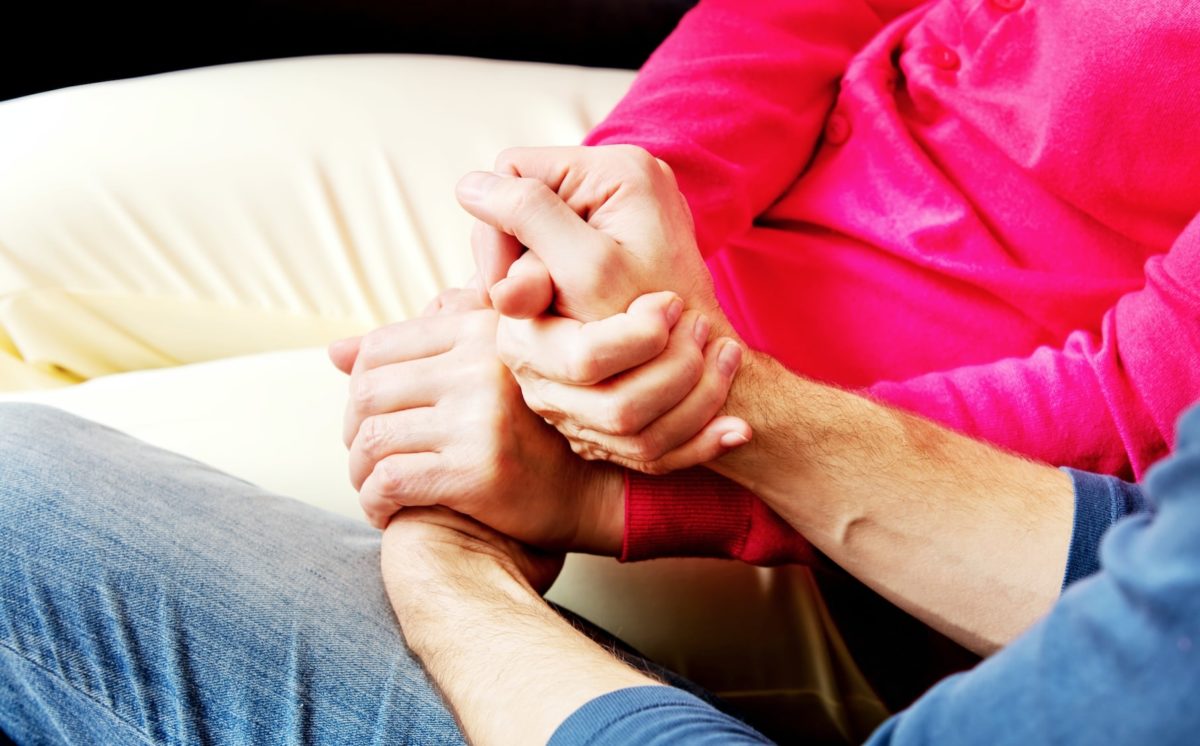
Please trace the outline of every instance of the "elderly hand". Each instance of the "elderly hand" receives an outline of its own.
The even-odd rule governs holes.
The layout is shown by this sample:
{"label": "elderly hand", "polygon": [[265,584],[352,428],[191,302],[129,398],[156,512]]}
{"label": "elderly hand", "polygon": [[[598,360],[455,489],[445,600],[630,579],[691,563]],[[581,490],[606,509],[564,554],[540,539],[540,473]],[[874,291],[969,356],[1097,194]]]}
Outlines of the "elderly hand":
{"label": "elderly hand", "polygon": [[530,318],[552,307],[559,315],[582,321],[599,320],[624,311],[637,296],[667,289],[682,297],[686,307],[708,315],[720,334],[732,334],[718,305],[709,274],[697,247],[690,212],[667,165],[634,145],[601,147],[515,148],[504,151],[497,159],[495,172],[474,172],[461,179],[456,190],[460,205],[479,220],[471,240],[485,297],[501,314],[514,318]]}
{"label": "elderly hand", "polygon": [[350,451],[350,474],[370,523],[381,529],[397,511],[407,507],[441,505],[475,518],[508,535],[540,547],[618,554],[623,527],[623,479],[618,469],[577,459],[559,436],[524,405],[518,386],[495,352],[497,313],[479,307],[472,292],[455,291],[441,295],[431,306],[432,315],[380,328],[359,340],[345,340],[330,347],[331,359],[351,376],[344,437]]}
{"label": "elderly hand", "polygon": [[[710,276],[696,246],[690,214],[667,166],[639,148],[621,147],[512,149],[501,155],[496,174],[473,173],[459,182],[459,202],[481,221],[472,240],[482,284],[494,306],[506,316],[499,325],[499,354],[517,377],[528,405],[556,426],[584,458],[600,458],[649,473],[660,473],[711,461],[750,439],[750,428],[738,418],[717,417],[742,360],[742,347],[715,299]],[[646,294],[666,289],[674,294]],[[551,304],[558,315],[544,313]]]}
{"label": "elderly hand", "polygon": [[525,321],[501,320],[497,342],[502,360],[519,380],[526,405],[565,435],[576,453],[588,460],[602,459],[647,473],[660,474],[710,461],[748,440],[748,429],[739,418],[717,417],[741,362],[741,346],[727,337],[708,342],[709,320],[694,310],[683,311],[683,302],[671,292],[642,295],[624,312],[600,321],[584,322],[548,315]]}

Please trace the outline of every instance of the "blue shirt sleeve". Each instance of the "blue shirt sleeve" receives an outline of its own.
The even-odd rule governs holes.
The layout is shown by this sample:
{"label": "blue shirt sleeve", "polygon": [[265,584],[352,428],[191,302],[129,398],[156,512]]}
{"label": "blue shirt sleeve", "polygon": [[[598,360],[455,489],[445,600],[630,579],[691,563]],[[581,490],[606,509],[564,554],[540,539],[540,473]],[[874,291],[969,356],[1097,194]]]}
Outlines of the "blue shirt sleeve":
{"label": "blue shirt sleeve", "polygon": [[[1194,699],[1200,688],[1200,408],[1193,408],[1179,420],[1176,454],[1151,469],[1143,485],[1158,510],[1125,517],[1110,528],[1100,543],[1098,572],[1070,584],[1050,613],[1014,642],[970,671],[946,678],[905,711],[888,720],[870,739],[871,746],[958,743],[1013,744],[1195,744],[1200,730],[1200,710]],[[1084,574],[1087,536],[1080,538],[1079,572]]]}
{"label": "blue shirt sleeve", "polygon": [[681,744],[692,746],[744,746],[770,744],[769,740],[742,722],[722,713],[693,695],[668,686],[642,686],[618,690],[592,700],[568,717],[550,739],[549,746],[626,746],[631,743],[640,746],[663,746]]}
{"label": "blue shirt sleeve", "polygon": [[1152,511],[1153,505],[1138,486],[1113,477],[1064,468],[1073,480],[1075,495],[1075,506],[1073,528],[1063,585],[1064,589],[1076,581],[1093,574],[1099,570],[1099,549],[1103,535],[1119,520],[1130,515]]}
{"label": "blue shirt sleeve", "polygon": [[[973,743],[1024,745],[1039,743],[1192,745],[1200,731],[1200,709],[1193,700],[1200,689],[1200,406],[1181,417],[1175,454],[1149,471],[1144,492],[1119,480],[1071,471],[1076,486],[1076,514],[1064,593],[1048,615],[1018,639],[971,671],[944,679],[907,710],[886,721],[867,742],[871,746]],[[589,702],[567,719],[550,740],[552,746],[627,744],[769,744],[769,740],[688,693],[666,687],[638,687],[616,691]]]}

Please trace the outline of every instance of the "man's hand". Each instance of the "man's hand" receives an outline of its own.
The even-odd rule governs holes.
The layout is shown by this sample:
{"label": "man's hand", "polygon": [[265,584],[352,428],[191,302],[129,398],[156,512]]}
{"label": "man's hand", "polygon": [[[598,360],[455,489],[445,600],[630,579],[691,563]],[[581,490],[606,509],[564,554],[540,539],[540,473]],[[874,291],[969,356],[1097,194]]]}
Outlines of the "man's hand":
{"label": "man's hand", "polygon": [[381,529],[395,512],[406,507],[442,505],[475,518],[515,538],[540,547],[618,554],[623,527],[623,480],[618,468],[577,459],[559,435],[526,407],[514,379],[495,354],[496,313],[478,307],[468,290],[443,294],[432,306],[433,315],[384,327],[367,335],[357,345],[349,340],[330,347],[335,364],[351,373],[344,437],[350,451],[350,474],[370,523]]}
{"label": "man's hand", "polygon": [[381,563],[383,580],[410,650],[418,656],[449,702],[469,742],[476,744],[545,744],[568,716],[586,703],[613,690],[660,683],[628,667],[567,623],[539,597],[561,566],[561,557],[542,555],[467,518],[446,510],[417,508],[402,511],[393,518],[382,536]]}
{"label": "man's hand", "polygon": [[447,578],[482,579],[498,568],[539,596],[548,590],[561,569],[564,557],[561,553],[545,553],[523,544],[469,517],[443,507],[404,509],[391,517],[385,529],[382,543],[383,565],[390,579],[399,581],[400,592],[393,592],[393,605],[398,611],[423,602],[415,589],[429,581],[445,583]]}

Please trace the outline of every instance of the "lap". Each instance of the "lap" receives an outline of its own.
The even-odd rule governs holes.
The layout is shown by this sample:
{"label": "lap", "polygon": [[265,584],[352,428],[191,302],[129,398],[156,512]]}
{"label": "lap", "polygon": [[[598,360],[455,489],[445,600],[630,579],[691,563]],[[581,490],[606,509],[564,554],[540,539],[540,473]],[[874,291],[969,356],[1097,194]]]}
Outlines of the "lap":
{"label": "lap", "polygon": [[[660,663],[715,692],[752,717],[755,726],[788,742],[801,734],[811,743],[849,741],[864,734],[886,714],[850,657],[806,567],[760,568],[722,560],[677,559],[621,564],[610,558],[572,554],[549,598],[601,625]],[[346,378],[333,370],[320,349],[277,352],[160,370],[125,373],[54,391],[0,395],[0,400],[39,401],[102,422],[169,450],[180,452],[267,489],[362,523],[355,493],[346,476],[345,449],[338,438]],[[836,734],[825,740],[816,733]]]}
{"label": "lap", "polygon": [[[0,405],[0,692],[11,705],[0,712],[0,731],[34,743],[55,730],[70,742],[141,743],[462,743],[455,720],[416,659],[410,656],[379,576],[379,532],[364,524],[276,495],[200,463],[59,410],[31,404]],[[728,706],[683,678],[647,660],[620,641],[576,614],[562,610],[573,625],[636,667],[723,707]]]}

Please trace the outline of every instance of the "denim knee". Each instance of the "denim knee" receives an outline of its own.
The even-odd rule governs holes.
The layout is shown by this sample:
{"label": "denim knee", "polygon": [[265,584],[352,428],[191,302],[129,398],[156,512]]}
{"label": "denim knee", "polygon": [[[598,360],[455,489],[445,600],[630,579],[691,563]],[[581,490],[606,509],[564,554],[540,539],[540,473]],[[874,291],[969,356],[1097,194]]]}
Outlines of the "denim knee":
{"label": "denim knee", "polygon": [[68,443],[86,435],[86,426],[101,427],[59,409],[39,404],[19,403],[0,404],[0,497],[4,506],[22,495],[39,489],[39,485],[51,472],[64,466],[61,454],[74,450]]}
{"label": "denim knee", "polygon": [[0,403],[0,470],[7,471],[11,466],[58,460],[61,453],[70,451],[79,445],[106,433],[117,433],[112,429],[57,408],[40,404],[20,402]]}
{"label": "denim knee", "polygon": [[21,534],[37,537],[45,529],[71,517],[86,520],[99,493],[111,504],[130,494],[119,487],[136,477],[136,466],[131,457],[137,441],[111,428],[49,406],[25,403],[0,403],[0,524],[11,537]]}
{"label": "denim knee", "polygon": [[31,443],[49,440],[71,430],[76,423],[81,423],[95,427],[103,427],[60,409],[40,404],[20,402],[0,403],[0,451],[6,458],[0,459],[0,463],[6,463],[10,460],[6,457],[16,448],[18,457],[26,452],[26,446]]}

